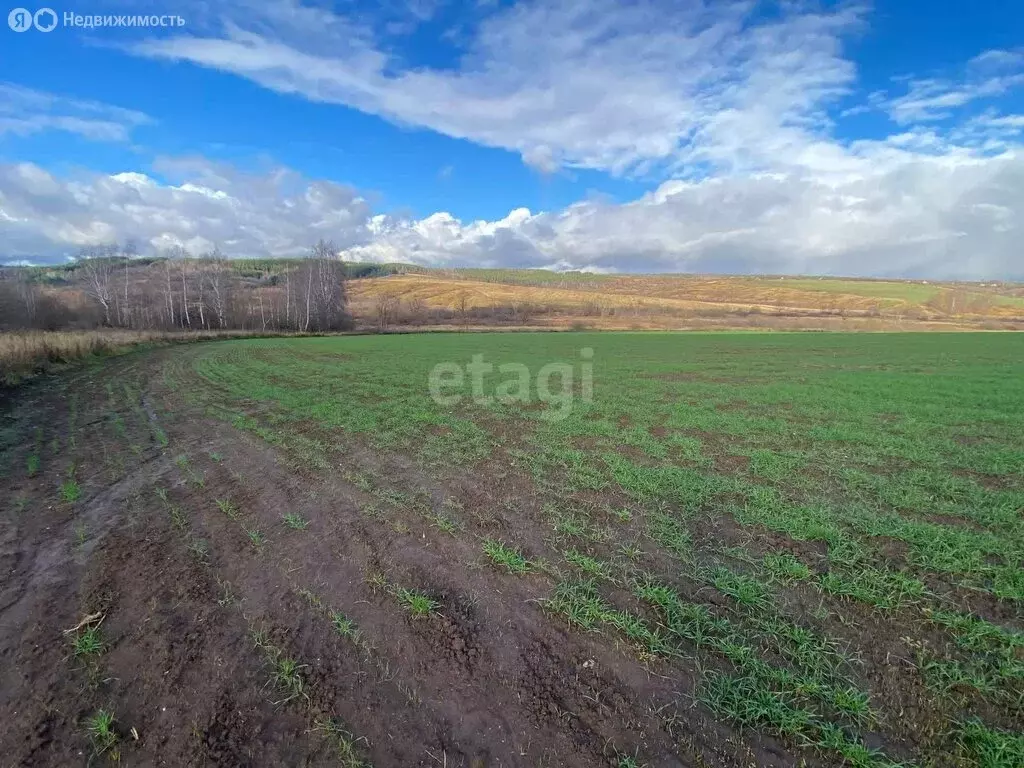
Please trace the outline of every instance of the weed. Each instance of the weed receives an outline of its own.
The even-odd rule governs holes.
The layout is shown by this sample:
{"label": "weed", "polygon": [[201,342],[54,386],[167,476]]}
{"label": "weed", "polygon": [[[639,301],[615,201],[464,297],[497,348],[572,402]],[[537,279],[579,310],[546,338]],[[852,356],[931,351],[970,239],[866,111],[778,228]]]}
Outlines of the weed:
{"label": "weed", "polygon": [[220,595],[217,601],[222,608],[240,602],[230,582],[217,578],[217,584]]}
{"label": "weed", "polygon": [[262,548],[267,542],[267,537],[258,529],[254,528],[252,529],[244,529],[247,537],[251,544],[258,550]]}
{"label": "weed", "polygon": [[30,478],[36,475],[40,469],[41,463],[40,457],[38,453],[33,453],[27,457],[27,473]]}
{"label": "weed", "polygon": [[532,563],[516,548],[508,547],[502,542],[490,539],[485,539],[483,546],[484,553],[496,564],[504,567],[511,573],[523,574],[532,569]]}
{"label": "weed", "polygon": [[301,670],[308,666],[300,664],[290,657],[280,656],[273,662],[273,674],[272,679],[275,685],[288,696],[274,704],[282,704],[301,696],[309,699],[305,691],[305,683]]}
{"label": "weed", "polygon": [[261,626],[250,629],[250,636],[255,649],[265,651],[270,657],[277,656],[276,647],[272,645],[269,632],[266,628]]}
{"label": "weed", "polygon": [[100,709],[88,719],[86,725],[94,755],[99,756],[109,753],[114,761],[118,762],[117,746],[119,742],[119,737],[114,727],[115,719],[112,713],[104,709]]}
{"label": "weed", "polygon": [[423,617],[436,613],[440,607],[440,603],[434,600],[424,593],[402,587],[395,589],[395,595],[399,602],[409,613],[415,617]]}
{"label": "weed", "polygon": [[331,615],[331,622],[337,632],[342,636],[353,640],[357,638],[358,632],[355,622],[340,612],[333,612]]}
{"label": "weed", "polygon": [[281,517],[287,526],[295,530],[305,530],[310,523],[300,515],[296,513],[287,513]]}
{"label": "weed", "polygon": [[587,528],[586,523],[579,517],[571,513],[560,513],[556,515],[554,523],[554,529],[557,535],[561,537],[582,537],[586,534]]}
{"label": "weed", "polygon": [[373,480],[371,476],[364,472],[352,471],[347,471],[343,473],[343,478],[348,482],[352,484],[360,490],[365,492],[369,492],[373,490],[374,486]]}
{"label": "weed", "polygon": [[359,756],[356,745],[360,741],[364,741],[366,739],[356,738],[336,721],[327,717],[319,716],[314,723],[313,730],[321,732],[333,744],[340,768],[370,768],[369,763],[362,760]]}
{"label": "weed", "polygon": [[617,755],[616,764],[617,768],[646,768],[648,764],[639,762],[636,752],[632,755],[624,754]]}
{"label": "weed", "polygon": [[94,626],[86,628],[77,633],[72,640],[73,652],[76,657],[88,657],[97,656],[103,653],[105,646],[99,631],[99,628]]}
{"label": "weed", "polygon": [[205,539],[201,538],[196,538],[191,540],[187,546],[188,551],[192,553],[200,562],[205,563],[208,561],[210,550],[209,542]]}
{"label": "weed", "polygon": [[67,479],[62,485],[60,491],[62,500],[69,503],[73,503],[79,500],[81,496],[81,488],[75,479]]}
{"label": "weed", "polygon": [[611,513],[621,524],[629,523],[633,518],[633,512],[627,508],[611,509]]}
{"label": "weed", "polygon": [[445,533],[454,536],[461,530],[461,526],[454,520],[443,513],[439,513],[428,518],[433,526]]}
{"label": "weed", "polygon": [[623,556],[632,561],[637,561],[641,559],[644,553],[638,541],[635,541],[622,543],[617,550]]}
{"label": "weed", "polygon": [[388,591],[390,585],[385,574],[379,571],[370,571],[366,577],[366,581],[371,590],[375,593],[386,591]]}
{"label": "weed", "polygon": [[308,588],[300,588],[296,591],[311,607],[319,611],[324,611],[325,607],[322,598]]}
{"label": "weed", "polygon": [[225,500],[217,499],[216,503],[221,512],[222,512],[231,519],[234,520],[238,518],[239,513],[235,505],[229,500]]}
{"label": "weed", "polygon": [[763,565],[766,571],[774,577],[785,582],[799,581],[809,579],[811,575],[810,568],[791,554],[787,553],[776,554],[772,553],[764,556]]}
{"label": "weed", "polygon": [[188,526],[188,519],[182,509],[178,506],[173,504],[169,506],[169,512],[171,519],[173,525],[180,530],[185,530]]}
{"label": "weed", "polygon": [[956,741],[962,757],[970,765],[980,768],[1018,768],[1024,764],[1024,735],[990,728],[977,719],[973,719],[959,725],[955,733]]}
{"label": "weed", "polygon": [[611,566],[607,563],[599,561],[592,557],[574,550],[568,550],[562,553],[566,561],[575,566],[587,574],[594,577],[602,579],[611,579]]}
{"label": "weed", "polygon": [[385,516],[383,510],[373,503],[360,505],[360,512],[373,520],[383,520]]}

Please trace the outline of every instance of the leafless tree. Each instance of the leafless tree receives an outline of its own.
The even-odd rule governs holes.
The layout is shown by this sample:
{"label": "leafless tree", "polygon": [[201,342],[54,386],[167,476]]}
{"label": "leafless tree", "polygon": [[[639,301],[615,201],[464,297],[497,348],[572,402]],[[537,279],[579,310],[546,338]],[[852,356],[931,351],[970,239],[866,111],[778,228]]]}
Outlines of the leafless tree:
{"label": "leafless tree", "polygon": [[129,291],[130,285],[129,270],[131,262],[138,254],[138,246],[135,240],[129,239],[122,250],[122,255],[124,268],[123,279],[123,302],[121,308],[121,325],[129,328],[132,324],[132,311]]}
{"label": "leafless tree", "polygon": [[461,291],[456,298],[455,306],[459,314],[464,328],[468,326],[469,316],[469,299],[468,295],[465,291]]}
{"label": "leafless tree", "polygon": [[205,315],[205,303],[204,290],[206,282],[205,276],[201,266],[200,270],[199,279],[197,282],[198,294],[198,303],[197,308],[199,313],[200,323],[200,327],[204,329],[208,328]]}
{"label": "leafless tree", "polygon": [[167,327],[175,327],[174,293],[172,286],[172,262],[169,254],[165,253],[163,262],[164,274],[164,302],[167,312]]}
{"label": "leafless tree", "polygon": [[346,327],[348,320],[346,309],[345,266],[336,256],[337,248],[328,241],[320,241],[312,250],[310,257],[302,260],[286,279],[286,302],[291,306],[291,279],[294,277],[300,292],[294,327],[303,331],[319,331],[338,330]]}
{"label": "leafless tree", "polygon": [[181,311],[179,314],[182,326],[191,328],[191,321],[188,298],[187,279],[190,255],[187,250],[179,246],[174,246],[168,255],[170,260],[173,260],[177,264],[181,285]]}
{"label": "leafless tree", "polygon": [[[135,246],[95,246],[83,249],[72,273],[76,291],[45,291],[35,280],[35,273],[16,269],[0,271],[0,328],[59,327],[99,325],[145,328],[225,329],[247,328],[267,331],[285,329],[322,332],[347,328],[351,322],[346,303],[346,268],[332,242],[322,241],[312,248],[307,258],[274,266],[275,274],[266,272],[255,280],[243,270],[238,270],[218,250],[195,259],[182,248],[170,248],[157,259],[137,259]],[[86,294],[89,300],[82,305],[78,291]]]}
{"label": "leafless tree", "polygon": [[85,248],[80,252],[79,261],[85,277],[85,287],[86,293],[100,303],[103,309],[104,317],[104,325],[111,326],[111,305],[113,300],[112,287],[112,278],[114,270],[114,257],[116,253],[116,246],[94,246]]}
{"label": "leafless tree", "polygon": [[25,325],[30,328],[36,326],[38,311],[38,303],[39,293],[38,286],[22,276],[17,283],[18,293],[24,308]]}
{"label": "leafless tree", "polygon": [[226,328],[228,319],[227,314],[230,286],[228,271],[229,269],[223,256],[217,248],[206,257],[210,264],[206,272],[206,276],[213,306],[213,310],[217,317],[220,328]]}
{"label": "leafless tree", "polygon": [[377,295],[375,301],[375,313],[377,324],[378,332],[385,333],[389,326],[394,320],[397,313],[400,301],[398,296],[385,292]]}

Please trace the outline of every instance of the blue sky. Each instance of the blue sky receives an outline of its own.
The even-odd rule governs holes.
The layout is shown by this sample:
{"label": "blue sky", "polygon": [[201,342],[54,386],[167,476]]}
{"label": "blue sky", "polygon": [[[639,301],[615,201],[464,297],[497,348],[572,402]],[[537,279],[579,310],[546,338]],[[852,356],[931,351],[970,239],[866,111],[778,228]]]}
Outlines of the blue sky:
{"label": "blue sky", "polygon": [[235,255],[299,255],[313,235],[331,236],[347,258],[624,271],[661,270],[788,272],[990,278],[1024,276],[1015,248],[1024,192],[1024,4],[1008,0],[848,3],[468,2],[303,3],[299,0],[180,2],[163,7],[123,0],[98,0],[75,14],[176,14],[186,21],[182,27],[0,30],[0,233],[6,236],[0,260],[56,260],[98,240],[134,238],[151,250],[178,244],[199,252],[215,245]]}
{"label": "blue sky", "polygon": [[[192,65],[133,57],[114,45],[143,37],[136,29],[56,29],[53,34],[5,34],[4,43],[10,46],[0,65],[0,80],[79,99],[92,100],[140,111],[154,120],[133,132],[133,144],[68,143],[70,137],[52,132],[8,138],[0,149],[5,160],[29,160],[51,170],[82,164],[111,173],[134,169],[154,155],[197,154],[254,169],[272,160],[307,174],[348,183],[375,196],[382,211],[400,210],[422,217],[441,209],[465,218],[502,218],[513,208],[558,209],[590,194],[606,195],[621,201],[632,199],[651,185],[582,168],[542,174],[525,165],[517,154],[450,137],[428,129],[395,123],[342,106],[313,102],[299,96],[279,94],[232,75]],[[454,25],[473,19],[476,4],[440,6],[437,17],[418,24],[413,32],[388,35],[400,56],[411,66],[456,67],[460,51],[443,35]],[[336,9],[351,7],[351,3],[335,3]],[[97,8],[118,8],[113,4],[101,4]]]}

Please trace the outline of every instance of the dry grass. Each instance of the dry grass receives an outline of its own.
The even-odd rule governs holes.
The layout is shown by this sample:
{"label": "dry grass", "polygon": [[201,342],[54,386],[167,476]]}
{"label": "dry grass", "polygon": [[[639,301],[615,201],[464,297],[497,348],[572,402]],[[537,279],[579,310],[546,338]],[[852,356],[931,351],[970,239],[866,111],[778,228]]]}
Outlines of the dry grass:
{"label": "dry grass", "polygon": [[553,285],[546,276],[536,284],[470,279],[466,276],[441,273],[397,275],[353,281],[349,290],[355,317],[370,318],[380,295],[397,297],[404,305],[451,312],[506,308],[526,308],[527,326],[565,326],[581,320],[594,328],[792,327],[796,328],[901,329],[912,330],[1011,329],[1024,319],[1024,308],[1013,303],[1018,300],[976,287],[896,282],[764,278],[643,275],[605,277]]}
{"label": "dry grass", "polygon": [[0,333],[0,385],[13,385],[32,375],[50,370],[61,365],[90,358],[119,353],[140,345],[190,342],[208,339],[269,335],[261,332],[231,331],[194,331],[188,332],[156,331],[136,331],[120,329],[100,329],[73,331],[16,331]]}
{"label": "dry grass", "polygon": [[[350,284],[350,295],[357,307],[373,300],[380,294],[388,294],[400,297],[404,301],[421,301],[430,308],[457,309],[464,305],[468,309],[475,309],[526,304],[558,308],[568,311],[593,305],[599,310],[662,309],[693,310],[702,308],[706,302],[676,298],[656,297],[651,298],[638,294],[605,291],[603,281],[597,290],[579,290],[553,287],[509,284],[411,274],[359,280]],[[743,304],[725,305],[737,309],[743,308]]]}

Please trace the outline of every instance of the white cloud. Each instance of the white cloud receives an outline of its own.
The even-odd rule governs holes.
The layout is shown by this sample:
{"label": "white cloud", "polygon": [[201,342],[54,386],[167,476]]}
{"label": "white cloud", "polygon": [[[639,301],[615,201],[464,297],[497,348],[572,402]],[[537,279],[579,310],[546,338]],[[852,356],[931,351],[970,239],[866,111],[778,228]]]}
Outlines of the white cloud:
{"label": "white cloud", "polygon": [[446,217],[441,227],[400,221],[381,228],[372,243],[353,249],[348,257],[386,261],[411,260],[434,265],[475,264],[613,271],[784,273],[971,278],[1024,276],[1018,245],[1024,212],[1024,157],[1012,154],[983,158],[968,155],[927,157],[876,146],[872,160],[863,160],[872,172],[827,182],[809,175],[771,174],[669,182],[632,203],[621,205],[598,202],[581,202],[560,212],[531,215],[518,211],[501,223],[476,222],[461,225]]}
{"label": "white cloud", "polygon": [[847,7],[832,13],[803,13],[784,9],[777,20],[757,20],[751,2],[621,4],[612,0],[552,0],[519,4],[494,11],[476,26],[457,69],[414,67],[387,53],[364,24],[323,11],[300,8],[291,0],[275,0],[264,5],[225,10],[230,19],[196,35],[148,39],[129,48],[136,54],[197,64],[235,73],[276,91],[349,106],[403,124],[423,126],[448,135],[519,152],[526,162],[546,172],[564,164],[624,173],[660,167],[681,168],[709,162],[730,167],[759,167],[785,158],[800,163],[799,148],[828,123],[822,106],[845,92],[854,79],[854,67],[841,56],[841,35],[860,27],[860,11]]}
{"label": "white cloud", "polygon": [[365,199],[350,187],[307,179],[282,167],[248,174],[196,158],[162,160],[157,166],[168,181],[135,172],[57,177],[31,164],[0,166],[0,259],[62,260],[83,245],[136,238],[146,250],[181,244],[198,254],[217,245],[232,256],[301,256],[318,237],[334,239],[349,260],[404,261],[436,266],[503,266],[610,271],[671,271],[832,274],[986,279],[1024,277],[1019,245],[1024,234],[1024,156],[1012,152],[986,157],[964,150],[922,154],[893,145],[870,143],[860,146],[842,174],[761,173],[694,180],[671,180],[629,204],[583,201],[560,211],[532,213],[520,207],[501,220],[464,222],[443,211],[419,220],[373,213]]}
{"label": "white cloud", "polygon": [[136,171],[109,175],[86,173],[61,179],[32,164],[0,165],[0,255],[5,261],[30,257],[47,261],[64,259],[82,246],[135,238],[146,251],[179,245],[199,254],[219,245],[230,255],[303,255],[318,237],[331,238],[343,248],[367,241],[369,206],[353,189],[327,181],[312,181],[286,169],[276,168],[262,174],[244,174],[230,167],[212,164],[197,158],[157,162],[157,166],[166,176],[182,178],[180,183],[164,182]]}
{"label": "white cloud", "polygon": [[1003,115],[991,109],[969,119],[952,132],[953,138],[965,145],[977,147],[983,151],[990,152],[1005,151],[1015,147],[1019,149],[1024,132],[1024,115],[1018,114]]}
{"label": "white cloud", "polygon": [[77,134],[90,140],[111,141],[128,141],[133,129],[152,121],[145,115],[136,111],[95,102],[64,97],[23,87],[10,83],[0,83],[0,138],[6,134],[24,136],[51,130]]}
{"label": "white cloud", "polygon": [[969,61],[963,79],[959,81],[933,78],[917,79],[913,78],[908,81],[906,94],[883,102],[894,122],[903,124],[943,120],[950,118],[957,110],[973,102],[1003,95],[1015,88],[1024,86],[1024,53],[1016,51],[990,50],[978,55]]}

